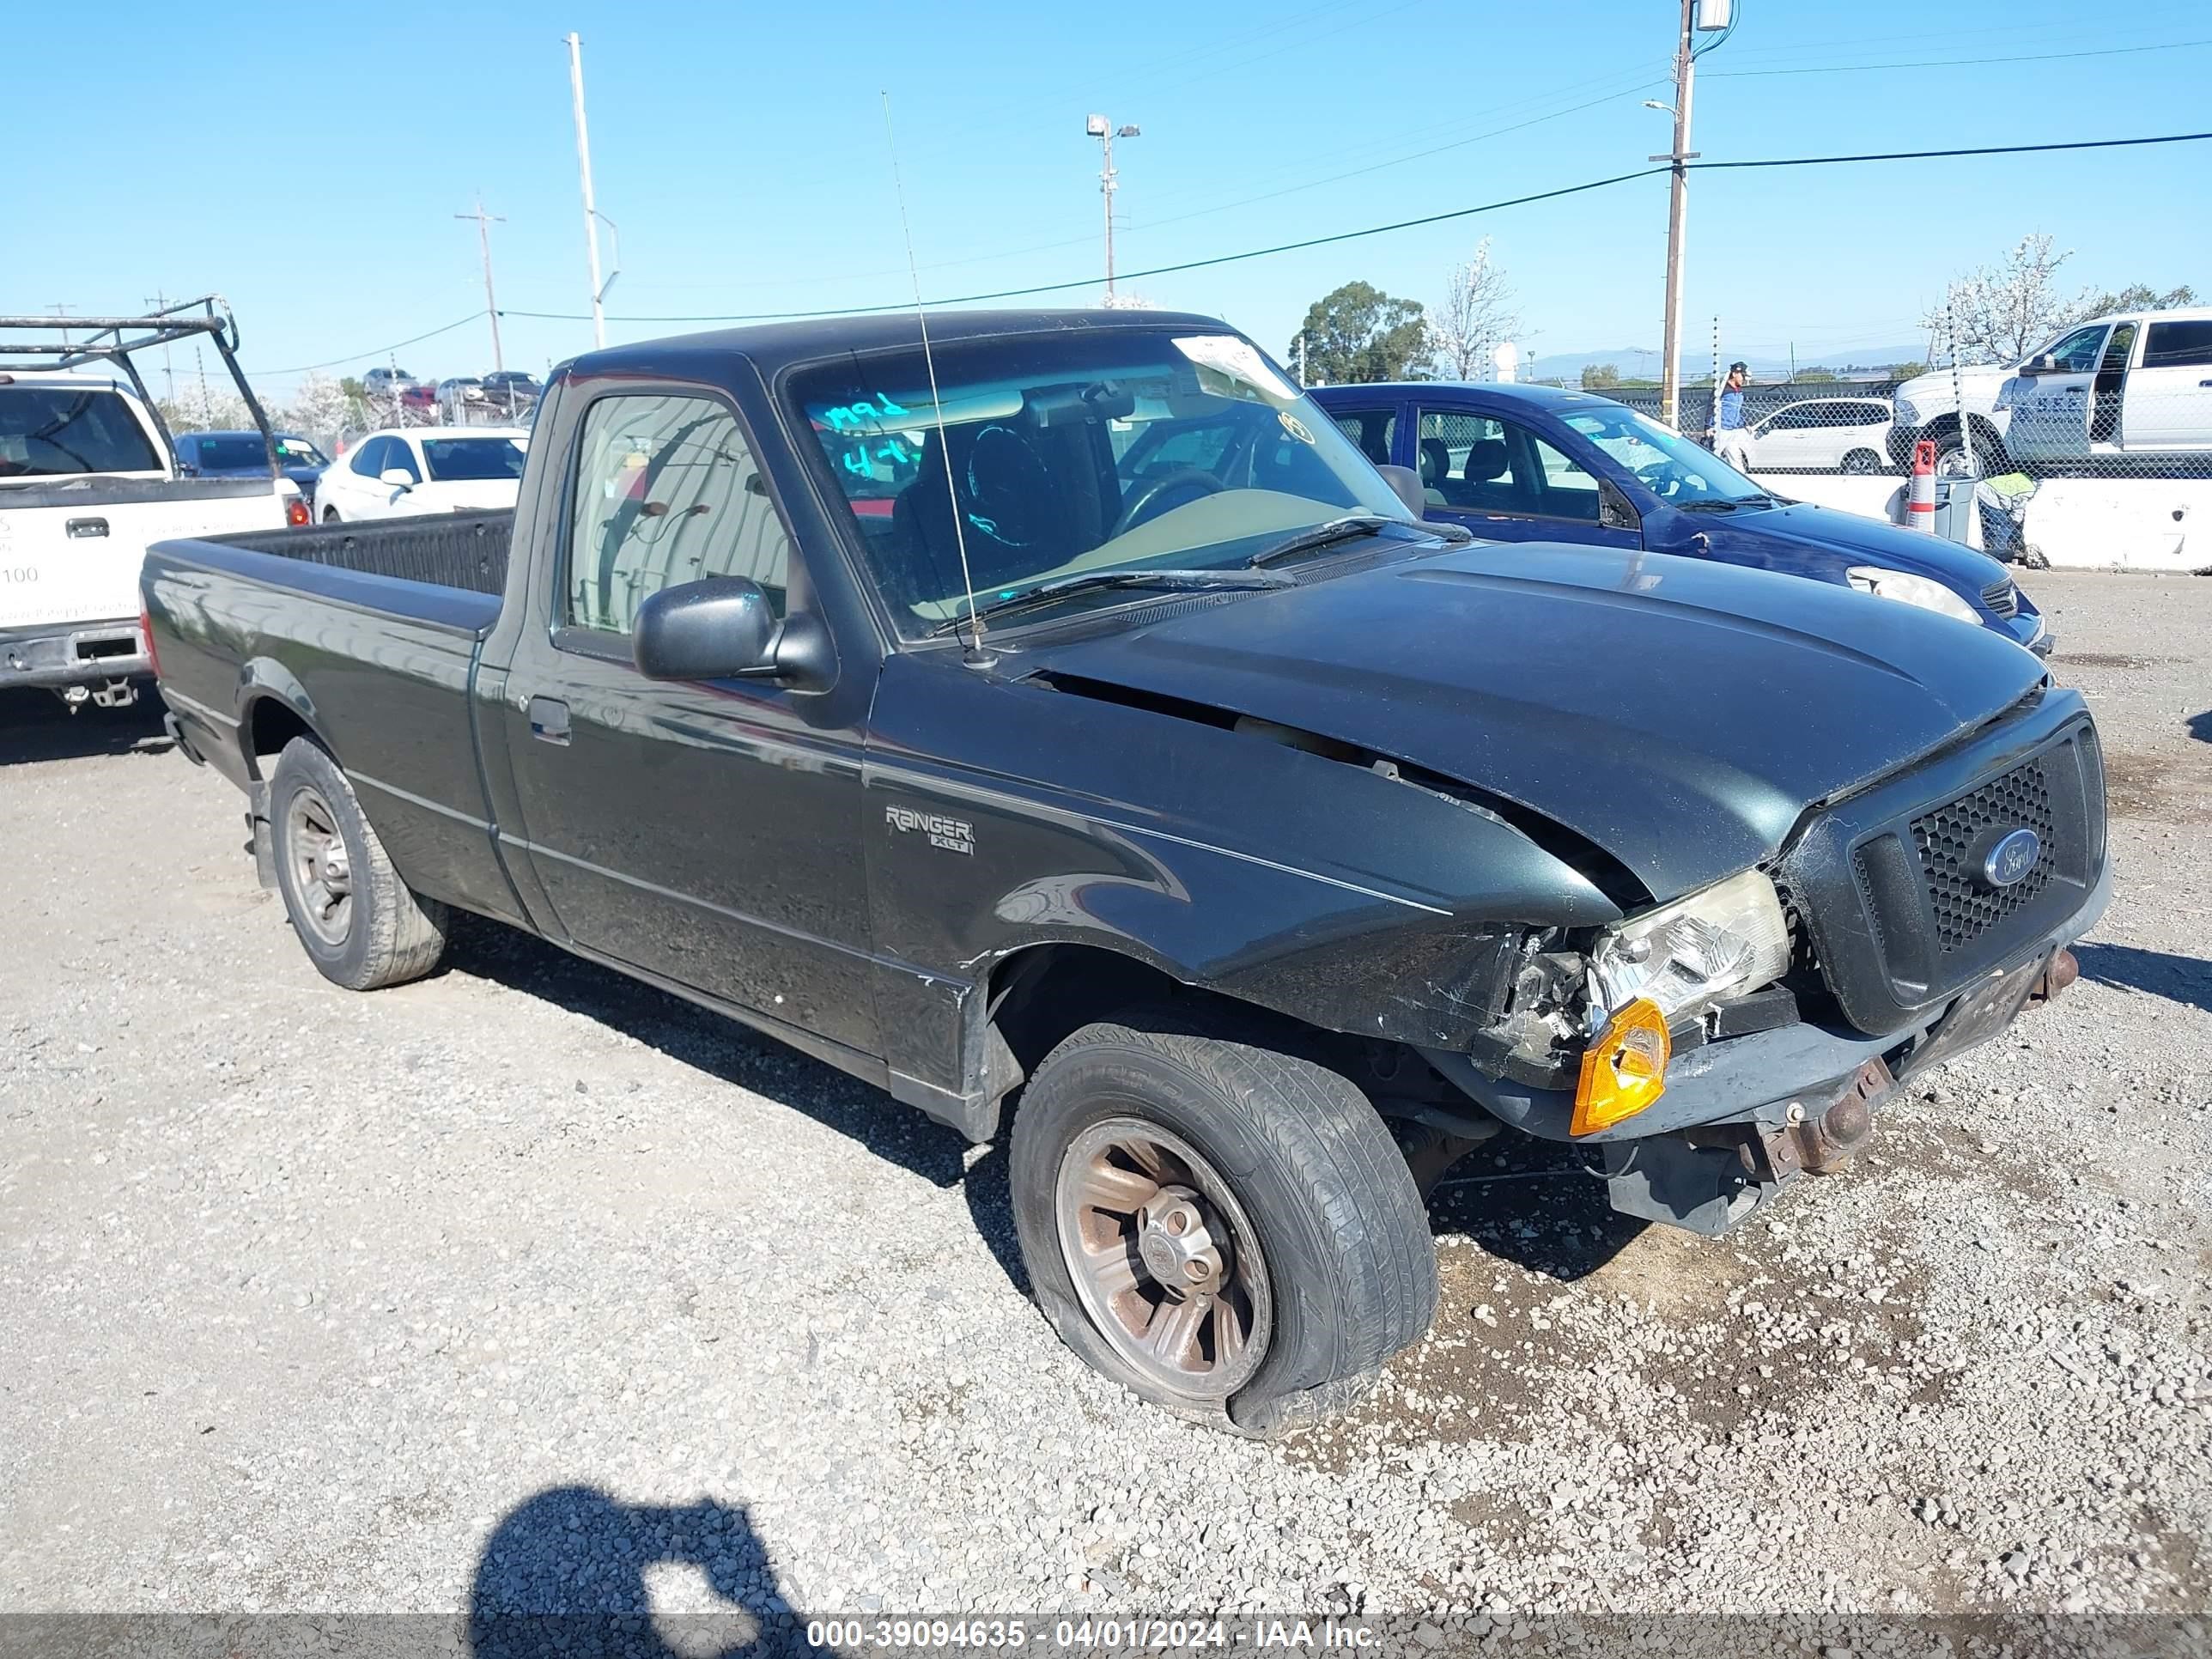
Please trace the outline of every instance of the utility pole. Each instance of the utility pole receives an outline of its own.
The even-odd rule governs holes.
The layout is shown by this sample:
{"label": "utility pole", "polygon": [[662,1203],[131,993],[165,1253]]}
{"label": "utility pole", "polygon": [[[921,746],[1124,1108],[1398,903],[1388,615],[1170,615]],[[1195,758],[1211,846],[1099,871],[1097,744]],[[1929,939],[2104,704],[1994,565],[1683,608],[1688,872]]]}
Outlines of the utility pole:
{"label": "utility pole", "polygon": [[[65,318],[68,312],[75,308],[72,305],[63,303],[54,303],[46,307],[58,317]],[[64,347],[67,347],[71,344],[68,330],[65,325],[61,331]]]}
{"label": "utility pole", "polygon": [[[173,406],[175,396],[172,344],[164,343],[164,371],[167,400]],[[166,310],[167,306],[165,292],[157,289],[156,295],[142,301],[155,306],[157,314]]]}
{"label": "utility pole", "polygon": [[487,215],[479,193],[474,212],[454,215],[457,220],[474,220],[478,223],[488,313],[490,324],[495,371],[504,370],[488,233],[489,222],[505,222],[503,216]]}
{"label": "utility pole", "polygon": [[1671,152],[1647,159],[1671,164],[1668,241],[1662,366],[1662,416],[1667,424],[1679,428],[1680,336],[1683,269],[1686,241],[1687,164],[1700,155],[1690,149],[1695,58],[1701,54],[1693,46],[1696,33],[1719,33],[1706,51],[1723,41],[1734,27],[1733,0],[1681,0],[1675,70],[1675,100],[1672,107],[1647,101],[1647,106],[1671,112],[1675,119]]}
{"label": "utility pole", "polygon": [[1686,210],[1686,162],[1698,154],[1689,150],[1694,71],[1693,33],[1695,0],[1682,0],[1675,67],[1674,127],[1670,155],[1649,158],[1671,162],[1668,252],[1662,353],[1662,420],[1668,427],[1679,428],[1680,329]]}
{"label": "utility pole", "polygon": [[1114,196],[1118,187],[1116,170],[1113,161],[1113,144],[1115,137],[1132,138],[1141,135],[1139,128],[1131,124],[1115,128],[1105,115],[1094,113],[1086,118],[1086,132],[1102,142],[1103,156],[1101,191],[1103,200],[1105,283],[1105,299],[1110,306],[1115,295],[1114,231]]}
{"label": "utility pole", "polygon": [[605,343],[603,295],[597,227],[599,216],[596,210],[591,169],[579,35],[572,31],[565,37],[569,54],[573,108],[581,187],[583,211],[586,228],[594,345],[602,349]]}

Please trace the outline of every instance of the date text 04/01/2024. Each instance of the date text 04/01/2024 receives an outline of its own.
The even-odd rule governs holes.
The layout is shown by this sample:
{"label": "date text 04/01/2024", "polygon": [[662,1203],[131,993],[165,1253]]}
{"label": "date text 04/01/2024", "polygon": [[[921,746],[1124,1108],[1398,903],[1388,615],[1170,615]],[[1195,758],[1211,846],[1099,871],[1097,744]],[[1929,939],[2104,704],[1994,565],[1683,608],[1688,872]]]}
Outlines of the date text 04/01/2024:
{"label": "date text 04/01/2024", "polygon": [[809,1621],[808,1643],[853,1649],[905,1650],[981,1648],[1015,1650],[1032,1645],[1069,1650],[1175,1650],[1243,1648],[1259,1650],[1366,1650],[1378,1645],[1382,1633],[1365,1624],[1297,1619],[1258,1620],[1247,1622],[1203,1619],[1084,1618],[1031,1624],[1020,1619],[965,1620],[922,1619],[822,1620]]}

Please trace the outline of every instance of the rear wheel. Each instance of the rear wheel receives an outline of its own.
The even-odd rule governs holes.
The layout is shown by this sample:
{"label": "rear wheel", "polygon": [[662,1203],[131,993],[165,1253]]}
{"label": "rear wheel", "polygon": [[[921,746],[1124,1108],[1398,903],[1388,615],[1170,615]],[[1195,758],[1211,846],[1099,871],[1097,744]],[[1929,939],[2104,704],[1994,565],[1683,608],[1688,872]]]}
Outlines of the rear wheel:
{"label": "rear wheel", "polygon": [[286,744],[271,777],[267,806],[279,890],[295,933],[317,969],[334,982],[354,990],[374,989],[420,977],[434,969],[443,953],[449,916],[446,905],[416,894],[400,878],[361,809],[347,777],[325,750],[301,737]]}
{"label": "rear wheel", "polygon": [[1380,1117],[1352,1082],[1253,1029],[1160,1008],[1080,1029],[1039,1066],[1014,1121],[1010,1168],[1015,1222],[1038,1302],[1064,1340],[1086,1362],[1146,1399],[1212,1425],[1267,1436],[1303,1425],[1354,1399],[1385,1360],[1425,1332],[1438,1295],[1434,1250],[1416,1183]]}

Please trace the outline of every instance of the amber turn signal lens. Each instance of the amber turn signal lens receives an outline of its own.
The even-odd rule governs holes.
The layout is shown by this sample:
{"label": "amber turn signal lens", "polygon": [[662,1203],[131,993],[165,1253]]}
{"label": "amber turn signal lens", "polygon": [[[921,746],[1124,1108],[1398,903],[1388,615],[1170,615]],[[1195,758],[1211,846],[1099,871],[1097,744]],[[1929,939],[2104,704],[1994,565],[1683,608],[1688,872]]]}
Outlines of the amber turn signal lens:
{"label": "amber turn signal lens", "polygon": [[1607,1128],[1646,1109],[1662,1095],[1671,1046],[1664,1016],[1654,1001],[1638,997],[1620,1011],[1590,1045],[1583,1060],[1570,1133],[1580,1137]]}

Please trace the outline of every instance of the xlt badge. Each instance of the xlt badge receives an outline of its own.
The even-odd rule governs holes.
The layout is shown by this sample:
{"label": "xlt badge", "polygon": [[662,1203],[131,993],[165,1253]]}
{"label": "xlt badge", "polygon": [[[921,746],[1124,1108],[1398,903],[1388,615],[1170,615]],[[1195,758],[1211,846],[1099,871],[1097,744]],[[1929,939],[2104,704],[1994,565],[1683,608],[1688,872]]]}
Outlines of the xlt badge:
{"label": "xlt badge", "polygon": [[933,848],[971,856],[974,851],[973,828],[969,822],[891,804],[886,807],[886,820],[894,829],[903,833],[923,832]]}

